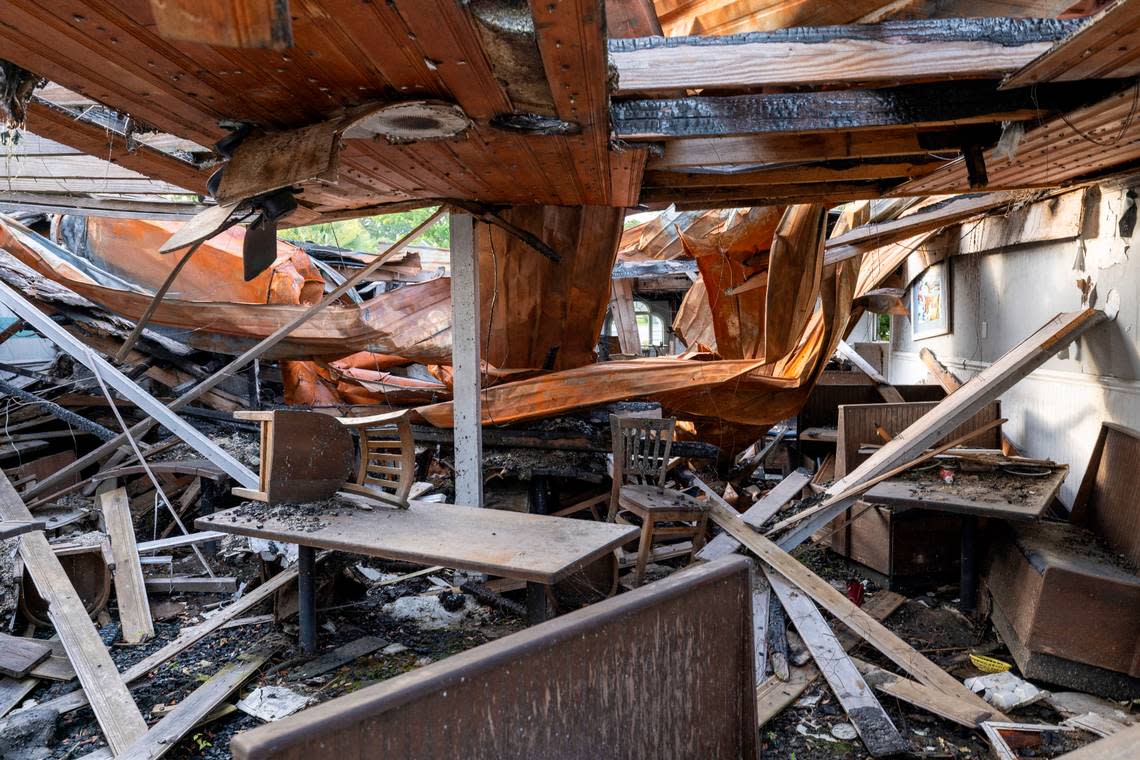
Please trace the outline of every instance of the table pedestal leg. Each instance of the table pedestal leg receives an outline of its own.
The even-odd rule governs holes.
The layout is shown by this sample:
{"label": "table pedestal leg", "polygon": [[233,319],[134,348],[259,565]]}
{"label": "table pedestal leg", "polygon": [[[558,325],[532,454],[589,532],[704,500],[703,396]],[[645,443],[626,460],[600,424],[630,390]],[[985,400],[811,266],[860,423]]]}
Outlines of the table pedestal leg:
{"label": "table pedestal leg", "polygon": [[552,618],[553,614],[547,594],[547,589],[544,584],[528,581],[526,585],[527,591],[527,603],[528,619],[531,624],[541,623]]}
{"label": "table pedestal leg", "polygon": [[298,548],[298,580],[299,642],[302,653],[307,655],[315,653],[317,648],[317,635],[315,585],[315,548],[301,545]]}
{"label": "table pedestal leg", "polygon": [[978,517],[968,515],[962,517],[961,526],[960,588],[959,608],[962,613],[969,614],[975,612],[977,607],[978,579],[979,575],[978,570],[977,545]]}

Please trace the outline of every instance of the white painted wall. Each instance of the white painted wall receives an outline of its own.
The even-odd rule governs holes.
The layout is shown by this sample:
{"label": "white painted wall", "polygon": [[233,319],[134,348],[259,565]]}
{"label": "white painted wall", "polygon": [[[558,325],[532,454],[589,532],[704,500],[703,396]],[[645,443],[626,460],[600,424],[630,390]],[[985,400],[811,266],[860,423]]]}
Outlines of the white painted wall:
{"label": "white painted wall", "polygon": [[911,340],[909,317],[896,317],[893,321],[889,379],[898,384],[931,381],[917,353],[927,346],[964,381],[980,371],[1059,312],[1081,309],[1082,295],[1075,282],[1086,273],[1096,281],[1096,303],[1103,305],[1114,289],[1120,300],[1120,311],[1115,320],[1100,325],[1058,357],[1052,359],[1001,397],[1006,433],[1031,456],[1052,458],[1073,468],[1060,496],[1067,505],[1071,505],[1102,420],[1140,429],[1140,274],[1140,265],[1131,247],[1137,236],[1121,237],[1118,222],[1126,207],[1123,191],[1104,190],[1099,202],[1087,208],[1083,236],[1076,240],[1007,247],[995,253],[957,256],[951,259],[952,334],[916,341]]}

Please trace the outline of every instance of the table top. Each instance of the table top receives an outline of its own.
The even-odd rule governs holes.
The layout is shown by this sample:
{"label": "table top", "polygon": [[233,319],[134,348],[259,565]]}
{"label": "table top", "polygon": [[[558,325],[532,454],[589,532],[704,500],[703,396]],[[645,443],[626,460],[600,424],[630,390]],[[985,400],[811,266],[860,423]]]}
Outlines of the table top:
{"label": "table top", "polygon": [[342,497],[333,505],[318,510],[309,505],[280,505],[273,507],[251,503],[195,520],[199,528],[427,565],[439,565],[551,585],[638,536],[637,526],[445,504],[412,501],[408,509],[396,509],[377,504],[369,510],[361,508],[359,500]]}
{"label": "table top", "polygon": [[[945,484],[937,480],[932,472],[920,482],[910,477],[891,478],[876,485],[862,496],[862,500],[869,503],[898,507],[911,507],[960,514],[995,518],[1012,521],[1031,522],[1038,520],[1054,498],[1069,471],[1068,465],[1059,465],[1046,477],[1018,477],[1001,472],[991,473],[958,472],[954,484]],[[1011,489],[1010,482],[1017,484]]]}

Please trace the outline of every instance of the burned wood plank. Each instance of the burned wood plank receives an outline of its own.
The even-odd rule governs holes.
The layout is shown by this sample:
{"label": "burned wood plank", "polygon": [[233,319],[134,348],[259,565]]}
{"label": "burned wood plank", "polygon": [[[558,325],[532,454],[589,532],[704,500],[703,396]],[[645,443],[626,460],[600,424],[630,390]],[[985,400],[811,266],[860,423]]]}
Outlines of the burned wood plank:
{"label": "burned wood plank", "polygon": [[937,715],[970,728],[977,728],[992,715],[990,711],[981,710],[966,704],[937,690],[889,672],[852,656],[851,660],[869,685],[877,690]]}
{"label": "burned wood plank", "polygon": [[264,641],[254,646],[253,650],[238,654],[236,660],[227,664],[213,676],[170,711],[143,736],[124,752],[115,756],[119,760],[156,760],[177,745],[178,741],[190,731],[225,699],[261,668],[263,664],[282,647],[283,642],[279,639]]}
{"label": "burned wood plank", "polygon": [[219,576],[215,577],[178,575],[180,576],[169,576],[149,577],[145,578],[145,587],[148,591],[171,594],[181,592],[214,593],[233,593],[237,588],[236,578],[232,576]]}
{"label": "burned wood plank", "polygon": [[919,176],[940,167],[944,161],[923,155],[910,156],[852,159],[840,159],[823,162],[809,162],[792,166],[775,166],[743,171],[695,171],[661,170],[646,171],[643,178],[642,188],[670,188],[677,189],[707,187],[717,188],[776,185],[798,183],[834,182],[893,179]]}
{"label": "burned wood plank", "polygon": [[292,682],[303,681],[339,668],[359,658],[373,653],[391,642],[374,636],[365,636],[347,643],[310,661],[291,671],[285,680]]}
{"label": "burned wood plank", "polygon": [[774,85],[850,84],[883,81],[910,82],[937,79],[997,78],[1028,63],[1078,26],[1073,22],[1039,19],[1024,20],[978,18],[886,23],[877,25],[802,28],[714,37],[657,37],[609,40],[610,58],[618,73],[617,96],[664,89],[747,87]]}
{"label": "burned wood plank", "polygon": [[0,679],[0,717],[7,715],[14,708],[39,684],[35,678],[17,679],[5,677]]}
{"label": "burned wood plank", "polygon": [[[20,537],[20,555],[40,594],[49,603],[48,614],[60,637],[107,740],[114,752],[121,752],[146,732],[146,724],[124,683],[117,675],[116,668],[65,571],[42,532],[33,532]],[[0,519],[31,520],[31,514],[6,477],[0,472]]]}
{"label": "burned wood plank", "polygon": [[954,130],[913,130],[887,128],[798,135],[782,133],[738,136],[681,138],[665,141],[662,156],[651,159],[647,168],[651,170],[712,167],[741,164],[747,166],[768,164],[777,165],[793,162],[809,162],[901,156],[911,157],[933,151],[956,150],[963,142]]}
{"label": "burned wood plank", "polygon": [[[792,667],[786,681],[774,675],[764,680],[757,689],[758,716],[758,724],[761,728],[770,720],[798,699],[821,674],[814,663],[810,662],[801,667]],[[906,602],[906,598],[891,591],[881,591],[870,597],[862,609],[875,620],[882,622]],[[837,635],[840,643],[845,651],[852,650],[861,640],[848,630],[844,630]]]}
{"label": "burned wood plank", "polygon": [[[976,376],[914,424],[905,430],[859,466],[828,488],[827,493],[832,498],[884,474],[922,451],[968,419],[1071,342],[1105,319],[1104,313],[1092,309],[1059,314]],[[817,530],[853,505],[858,496],[838,500],[832,505],[800,523],[780,540],[780,546],[789,550],[800,544]]]}
{"label": "burned wood plank", "polygon": [[909,744],[899,733],[844,650],[837,638],[819,611],[807,596],[774,571],[765,570],[773,591],[777,594],[820,670],[871,755],[875,757],[904,753],[910,750]]}
{"label": "burned wood plank", "polygon": [[846,182],[797,183],[756,186],[734,186],[730,184],[725,188],[707,187],[678,189],[670,188],[644,188],[639,197],[640,202],[647,204],[668,202],[695,208],[709,208],[731,206],[782,205],[803,204],[819,201],[834,203],[878,198],[892,190],[899,183],[887,181],[851,181]]}
{"label": "burned wood plank", "polygon": [[13,678],[22,678],[29,674],[37,665],[50,656],[52,648],[43,641],[0,633],[0,674]]}
{"label": "burned wood plank", "polygon": [[29,520],[31,521],[15,520],[0,520],[0,540],[10,538],[34,531],[46,529],[47,525],[46,521]]}
{"label": "burned wood plank", "polygon": [[[176,638],[163,647],[121,673],[122,682],[129,684],[138,680],[195,644],[210,634],[226,625],[248,611],[267,601],[277,592],[297,578],[297,569],[293,567],[279,573],[254,590],[198,625],[183,629]],[[88,704],[87,696],[83,690],[77,690],[42,703],[39,707],[51,709],[64,713],[79,709]],[[0,722],[0,731],[4,730],[5,724]]]}
{"label": "burned wood plank", "polygon": [[1081,27],[1040,56],[1009,76],[1001,85],[1002,89],[1020,88],[1045,82],[1065,80],[1085,80],[1101,77],[1126,78],[1140,74],[1140,3],[1135,0],[1122,0],[1114,3],[1089,19],[1084,19]]}
{"label": "burned wood plank", "polygon": [[895,634],[872,618],[829,584],[777,546],[751,529],[735,511],[712,500],[710,507],[710,515],[714,522],[731,534],[770,567],[814,600],[889,659],[923,683],[938,688],[971,704],[986,708],[986,703],[966,688],[956,679],[907,644]]}
{"label": "burned wood plank", "polygon": [[121,488],[100,494],[101,507],[114,561],[113,575],[124,641],[130,644],[137,644],[154,637],[155,632],[135,539],[133,522],[126,489]]}
{"label": "burned wood plank", "polygon": [[611,107],[616,134],[630,140],[655,140],[682,137],[702,137],[759,134],[827,132],[861,129],[899,127],[922,128],[1036,119],[1052,111],[1070,110],[1109,94],[1115,85],[1085,82],[1041,87],[1034,90],[999,91],[991,81],[966,81],[876,89],[811,92],[628,100],[614,102]]}

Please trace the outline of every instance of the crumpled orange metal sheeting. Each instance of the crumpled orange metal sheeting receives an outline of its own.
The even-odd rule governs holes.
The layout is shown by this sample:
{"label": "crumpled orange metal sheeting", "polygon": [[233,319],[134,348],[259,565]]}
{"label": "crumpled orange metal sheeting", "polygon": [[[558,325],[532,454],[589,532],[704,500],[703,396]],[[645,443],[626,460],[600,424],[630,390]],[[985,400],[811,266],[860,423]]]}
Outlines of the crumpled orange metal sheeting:
{"label": "crumpled orange metal sheeting", "polygon": [[364,369],[338,366],[338,361],[327,364],[309,361],[281,362],[287,404],[313,407],[324,406],[396,404],[430,403],[442,395],[450,395],[448,389],[442,384],[398,376],[386,372]]}
{"label": "crumpled orange metal sheeting", "polygon": [[322,369],[317,363],[308,361],[282,361],[280,365],[285,391],[285,402],[290,405],[319,406],[336,406],[344,402],[342,394],[338,391],[336,382],[329,376],[322,375]]}
{"label": "crumpled orange metal sheeting", "polygon": [[[737,213],[724,221],[719,230],[700,239],[681,233],[681,240],[687,253],[696,259],[706,291],[705,296],[710,311],[717,352],[726,359],[763,359],[765,327],[763,323],[766,287],[759,287],[733,296],[724,292],[741,285],[754,276],[762,277],[767,267],[767,254],[784,213],[783,207],[758,207]],[[700,309],[699,299],[689,309]],[[708,334],[699,330],[699,338],[706,339]]]}
{"label": "crumpled orange metal sheeting", "polygon": [[852,301],[858,269],[858,259],[852,259],[825,269],[821,291],[821,305],[814,312],[802,338],[793,352],[774,363],[715,387],[683,387],[654,396],[670,413],[695,418],[716,418],[725,421],[749,425],[773,424],[796,414],[803,405],[846,330],[852,311]]}
{"label": "crumpled orange metal sheeting", "polygon": [[404,357],[370,352],[366,351],[360,351],[330,362],[336,368],[344,370],[353,369],[360,369],[382,371],[410,364],[414,362]]}
{"label": "crumpled orange metal sheeting", "polygon": [[715,352],[716,340],[706,286],[703,278],[698,278],[690,287],[682,300],[673,321],[672,328],[685,345],[691,348],[695,346],[703,346],[705,351]]}
{"label": "crumpled orange metal sheeting", "polygon": [[768,258],[767,286],[765,294],[763,356],[782,356],[792,349],[810,319],[815,307],[820,286],[824,259],[824,233],[827,209],[821,205],[796,205],[788,208],[773,239]]}
{"label": "crumpled orange metal sheeting", "polygon": [[[244,280],[242,251],[245,229],[235,226],[202,244],[179,274],[169,292],[171,299],[248,303],[314,304],[323,296],[324,279],[307,254],[300,248],[280,239],[277,244],[277,258],[269,268],[248,282]],[[104,268],[151,291],[157,290],[186,251],[182,250],[167,254],[158,253],[160,247],[183,223],[100,217],[86,217],[88,254]]]}
{"label": "crumpled orange metal sheeting", "polygon": [[543,240],[560,254],[561,262],[552,261],[500,227],[479,223],[475,227],[475,245],[479,267],[482,356],[492,366],[507,369],[567,369],[592,364],[610,296],[609,274],[613,267],[624,216],[623,209],[605,206],[515,206],[502,212],[503,219]]}
{"label": "crumpled orange metal sheeting", "polygon": [[[504,384],[482,391],[484,424],[499,424],[554,415],[577,409],[634,397],[650,397],[681,387],[701,387],[725,383],[762,367],[763,361],[737,360],[720,360],[713,357],[703,357],[708,360],[659,357],[600,363]],[[453,403],[446,402],[416,409],[425,420],[440,427],[452,427]],[[794,387],[795,381],[772,378],[773,383]]]}
{"label": "crumpled orange metal sheeting", "polygon": [[[856,257],[823,270],[819,302],[793,351],[776,361],[725,359],[712,355],[694,355],[689,358],[666,357],[602,363],[505,384],[483,391],[483,424],[499,424],[549,416],[632,397],[659,400],[668,412],[698,421],[705,419],[755,426],[770,425],[797,413],[824,369],[850,319],[859,261]],[[435,426],[450,427],[453,423],[451,402],[417,408],[421,416]]]}
{"label": "crumpled orange metal sheeting", "polygon": [[[543,370],[527,369],[499,369],[484,361],[481,364],[481,387],[488,387],[504,380],[520,380],[543,373]],[[454,371],[451,365],[430,364],[426,366],[428,373],[438,379],[450,389],[454,384]]]}

